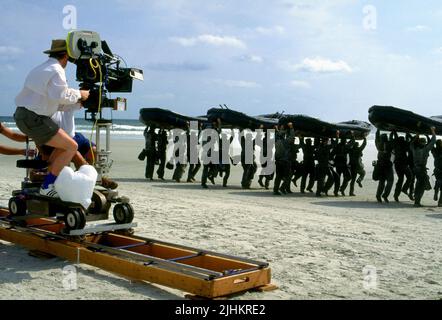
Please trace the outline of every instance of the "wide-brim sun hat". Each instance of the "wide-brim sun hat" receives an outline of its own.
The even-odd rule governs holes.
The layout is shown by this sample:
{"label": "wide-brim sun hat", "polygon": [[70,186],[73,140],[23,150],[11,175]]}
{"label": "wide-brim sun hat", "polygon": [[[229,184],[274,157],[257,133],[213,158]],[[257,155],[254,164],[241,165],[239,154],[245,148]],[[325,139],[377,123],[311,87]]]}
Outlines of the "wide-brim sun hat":
{"label": "wide-brim sun hat", "polygon": [[44,51],[44,54],[48,54],[62,52],[67,52],[67,45],[66,40],[60,39],[55,39],[57,40],[52,40],[51,49]]}

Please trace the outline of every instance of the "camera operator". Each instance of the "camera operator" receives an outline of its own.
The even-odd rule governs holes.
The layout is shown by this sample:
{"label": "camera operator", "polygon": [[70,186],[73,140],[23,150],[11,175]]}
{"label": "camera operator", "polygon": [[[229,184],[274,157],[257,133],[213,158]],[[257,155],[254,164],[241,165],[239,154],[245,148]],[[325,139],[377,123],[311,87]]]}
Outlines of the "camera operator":
{"label": "camera operator", "polygon": [[40,194],[51,197],[58,197],[54,184],[63,167],[68,166],[77,152],[78,144],[50,118],[59,110],[67,110],[78,107],[78,103],[88,100],[89,91],[72,89],[67,86],[65,71],[69,58],[67,51],[67,45],[65,40],[53,40],[51,48],[43,53],[49,54],[49,59],[44,63],[38,66],[30,72],[25,81],[24,87],[15,100],[17,107],[14,117],[18,128],[36,142],[37,147],[45,145],[55,148],[49,158],[49,172],[40,190]]}

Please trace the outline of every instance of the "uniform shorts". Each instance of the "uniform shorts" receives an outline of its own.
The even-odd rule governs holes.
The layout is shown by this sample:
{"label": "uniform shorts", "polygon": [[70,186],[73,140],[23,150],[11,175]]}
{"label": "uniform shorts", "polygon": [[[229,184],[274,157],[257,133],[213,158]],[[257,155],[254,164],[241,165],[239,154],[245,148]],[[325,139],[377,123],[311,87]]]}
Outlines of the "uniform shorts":
{"label": "uniform shorts", "polygon": [[18,107],[15,112],[14,117],[18,129],[34,141],[37,146],[42,146],[49,142],[58,132],[60,128],[50,117],[39,115],[23,107]]}
{"label": "uniform shorts", "polygon": [[[78,150],[82,156],[85,156],[91,149],[91,144],[90,140],[86,138],[83,134],[79,133],[75,133],[74,139],[78,145]],[[96,146],[94,145],[96,144],[92,143],[92,147]]]}

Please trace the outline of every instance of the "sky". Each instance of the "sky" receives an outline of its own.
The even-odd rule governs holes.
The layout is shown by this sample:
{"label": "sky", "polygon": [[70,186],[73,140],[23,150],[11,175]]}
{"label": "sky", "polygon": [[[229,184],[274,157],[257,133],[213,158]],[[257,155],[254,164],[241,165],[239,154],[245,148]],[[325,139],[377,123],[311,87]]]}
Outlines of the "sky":
{"label": "sky", "polygon": [[[134,0],[54,1],[0,0],[0,82],[1,116],[12,116],[15,110],[14,99],[22,87],[27,73],[46,59],[42,52],[49,48],[52,39],[65,38],[68,32],[66,22],[70,12],[63,12],[68,4],[76,8],[76,29],[97,31],[114,52],[123,57],[129,66],[144,69],[145,82],[135,82],[133,93],[123,96],[128,98],[128,111],[114,114],[114,118],[138,119],[140,108],[159,107],[194,116],[204,115],[210,107],[226,104],[232,109],[254,115],[285,111],[289,114],[304,114],[330,121],[367,120],[369,107],[373,105],[390,105],[410,110],[428,116],[442,114],[440,106],[442,99],[442,2],[435,0],[422,1],[414,0],[271,0]],[[71,64],[66,70],[70,85],[76,89],[75,66]]]}

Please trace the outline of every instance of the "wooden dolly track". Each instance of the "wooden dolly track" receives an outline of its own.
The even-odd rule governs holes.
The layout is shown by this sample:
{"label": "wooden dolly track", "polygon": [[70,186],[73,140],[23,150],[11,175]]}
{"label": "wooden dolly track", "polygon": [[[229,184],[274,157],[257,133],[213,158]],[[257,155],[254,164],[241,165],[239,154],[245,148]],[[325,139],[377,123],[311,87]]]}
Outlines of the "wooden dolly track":
{"label": "wooden dolly track", "polygon": [[50,219],[44,218],[27,220],[25,227],[13,224],[9,218],[9,212],[5,209],[0,209],[0,239],[18,245],[76,263],[84,263],[135,281],[144,281],[161,285],[190,293],[189,297],[211,299],[226,297],[251,290],[266,291],[276,289],[271,283],[271,271],[268,263],[242,258],[141,237],[119,231],[93,233],[75,237],[63,235],[63,223]]}

